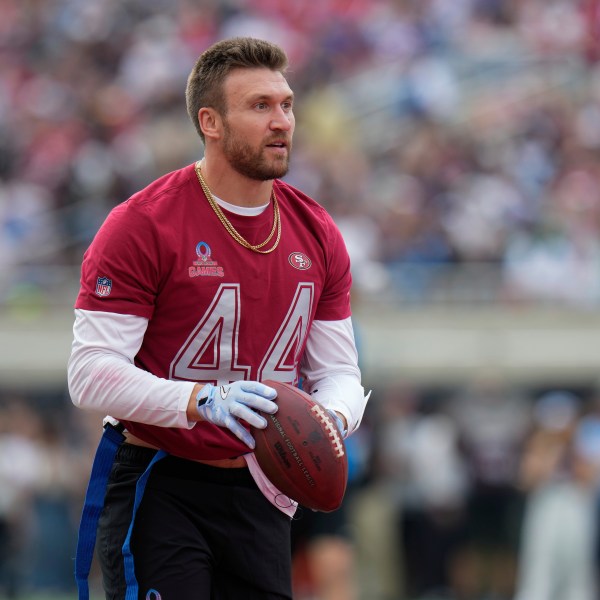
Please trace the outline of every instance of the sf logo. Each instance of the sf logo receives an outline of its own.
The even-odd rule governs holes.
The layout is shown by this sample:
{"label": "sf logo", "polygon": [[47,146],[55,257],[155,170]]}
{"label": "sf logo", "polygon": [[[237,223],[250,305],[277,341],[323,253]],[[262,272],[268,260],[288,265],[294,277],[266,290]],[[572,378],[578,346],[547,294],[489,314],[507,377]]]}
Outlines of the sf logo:
{"label": "sf logo", "polygon": [[305,270],[309,269],[312,263],[310,259],[304,254],[300,252],[294,252],[289,255],[288,260],[291,265],[295,268],[299,270]]}

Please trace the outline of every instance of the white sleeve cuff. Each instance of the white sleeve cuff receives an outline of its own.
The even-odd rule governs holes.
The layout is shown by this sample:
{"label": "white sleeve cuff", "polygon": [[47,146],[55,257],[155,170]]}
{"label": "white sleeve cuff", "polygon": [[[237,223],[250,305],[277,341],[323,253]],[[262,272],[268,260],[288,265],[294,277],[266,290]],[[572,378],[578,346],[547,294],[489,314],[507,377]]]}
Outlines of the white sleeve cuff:
{"label": "white sleeve cuff", "polygon": [[314,400],[325,408],[341,413],[346,419],[348,425],[347,436],[351,435],[359,426],[362,420],[366,403],[370,395],[370,391],[365,398],[363,386],[352,377],[341,375],[334,375],[320,380],[316,382],[313,389],[309,391]]}

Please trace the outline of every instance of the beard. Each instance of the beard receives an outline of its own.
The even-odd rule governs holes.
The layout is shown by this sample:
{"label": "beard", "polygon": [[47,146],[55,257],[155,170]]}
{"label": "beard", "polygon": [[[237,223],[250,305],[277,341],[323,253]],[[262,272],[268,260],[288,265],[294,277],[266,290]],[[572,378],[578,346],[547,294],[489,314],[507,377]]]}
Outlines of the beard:
{"label": "beard", "polygon": [[254,148],[241,137],[233,132],[227,121],[224,122],[224,139],[223,152],[230,165],[239,173],[253,180],[265,181],[280,178],[286,175],[289,169],[289,158],[291,150],[291,140],[288,140],[287,155],[268,160],[264,147]]}

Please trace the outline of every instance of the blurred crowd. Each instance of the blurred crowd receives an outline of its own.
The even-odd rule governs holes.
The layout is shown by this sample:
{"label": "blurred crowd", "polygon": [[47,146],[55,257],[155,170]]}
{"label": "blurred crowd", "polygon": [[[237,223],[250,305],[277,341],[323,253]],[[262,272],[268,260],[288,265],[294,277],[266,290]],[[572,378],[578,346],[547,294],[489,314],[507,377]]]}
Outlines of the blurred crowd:
{"label": "blurred crowd", "polygon": [[[343,507],[334,513],[315,513],[301,507],[294,521],[294,600],[595,600],[599,597],[600,547],[600,384],[578,389],[516,389],[489,373],[462,386],[429,388],[400,384],[378,389],[378,402],[369,406],[362,427],[346,442],[349,456],[349,484]],[[30,396],[0,395],[0,597],[29,599],[37,592],[61,600],[75,597],[73,571],[77,529],[91,462],[100,433],[100,416],[73,410],[64,394]],[[99,573],[94,566],[91,576],[92,589],[99,599]]]}
{"label": "blurred crowd", "polygon": [[100,437],[96,415],[92,416],[69,410],[63,394],[34,396],[6,393],[0,394],[0,598],[29,598],[28,593],[39,592],[53,594],[74,593],[74,560],[77,531],[95,445]]}
{"label": "blurred crowd", "polygon": [[[588,310],[599,307],[600,291],[600,0],[103,0],[0,0],[0,306],[21,303],[32,293],[44,297],[75,282],[82,254],[109,210],[157,176],[197,160],[203,151],[184,108],[185,79],[199,53],[216,39],[251,34],[280,43],[291,56],[290,81],[297,95],[297,129],[289,180],[325,205],[339,224],[351,252],[357,301],[388,301],[398,304],[437,302],[552,303]],[[491,376],[471,381],[464,389],[420,389],[401,382],[378,389],[361,429],[349,441],[352,478],[343,512],[327,520],[301,512],[297,522],[296,600],[596,600],[600,549],[597,536],[600,471],[600,389],[514,389]],[[0,597],[14,598],[31,589],[71,593],[76,530],[101,416],[74,411],[63,392],[54,397],[0,395]]]}
{"label": "blurred crowd", "polygon": [[422,391],[403,384],[387,389],[371,418],[370,466],[365,484],[354,497],[353,529],[357,545],[357,564],[361,577],[359,598],[378,600],[592,600],[599,597],[600,540],[598,530],[600,511],[600,388],[525,390],[512,387],[490,373],[461,387]]}
{"label": "blurred crowd", "polygon": [[185,112],[183,93],[186,77],[200,51],[219,38],[250,34],[280,43],[291,56],[290,80],[298,95],[298,126],[292,172],[287,177],[326,205],[341,225],[353,257],[357,293],[400,301],[470,300],[558,302],[585,308],[597,305],[600,297],[600,175],[597,158],[600,148],[600,4],[599,0],[331,0],[289,2],[283,0],[0,0],[0,237],[1,303],[26,290],[59,287],[75,272],[87,244],[110,209],[159,174],[196,160],[203,151]]}

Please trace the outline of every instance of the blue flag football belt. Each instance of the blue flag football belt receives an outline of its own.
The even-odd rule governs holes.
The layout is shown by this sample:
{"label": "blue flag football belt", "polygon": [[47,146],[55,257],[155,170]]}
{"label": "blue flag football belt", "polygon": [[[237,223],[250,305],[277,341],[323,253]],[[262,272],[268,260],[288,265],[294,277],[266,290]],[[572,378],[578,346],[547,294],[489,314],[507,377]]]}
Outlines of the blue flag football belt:
{"label": "blue flag football belt", "polygon": [[[75,575],[78,591],[78,600],[89,600],[89,585],[88,580],[96,542],[96,535],[99,518],[103,509],[109,475],[118,449],[125,439],[122,426],[114,426],[107,422],[94,458],[80,522],[75,563]],[[165,457],[167,453],[161,450],[157,452],[137,483],[132,517],[128,532],[122,548],[126,586],[126,600],[138,600],[138,584],[135,577],[133,556],[131,552],[130,542],[136,513],[144,493],[145,487],[151,470],[155,463]]]}

